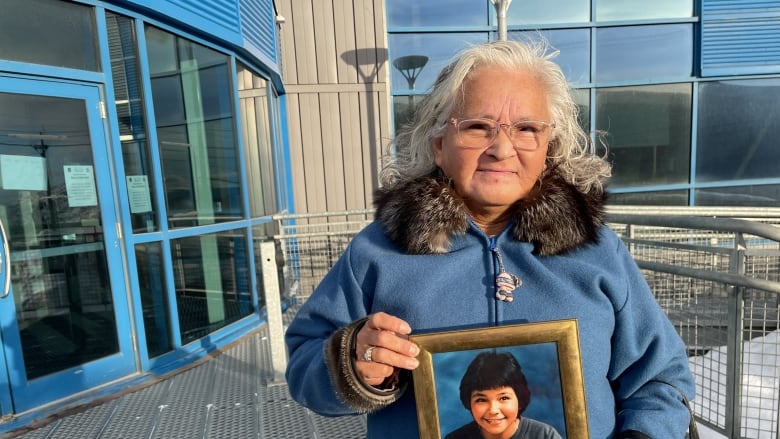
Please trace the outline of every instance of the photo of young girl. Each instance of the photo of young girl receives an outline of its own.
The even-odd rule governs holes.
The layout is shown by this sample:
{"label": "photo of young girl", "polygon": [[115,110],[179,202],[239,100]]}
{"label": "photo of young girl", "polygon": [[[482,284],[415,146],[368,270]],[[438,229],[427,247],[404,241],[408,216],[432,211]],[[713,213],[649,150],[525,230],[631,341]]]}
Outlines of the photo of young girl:
{"label": "photo of young girl", "polygon": [[[485,350],[477,353],[468,365],[460,381],[458,399],[463,407],[470,415],[471,420],[452,431],[452,427],[442,427],[442,432],[448,432],[444,439],[559,439],[563,437],[554,426],[525,414],[532,400],[532,392],[522,368],[515,355],[507,351]],[[549,405],[556,402],[547,401],[542,404],[538,404],[546,416],[550,417]],[[553,379],[548,385],[554,388],[557,380]],[[558,418],[559,429],[563,424],[562,419]],[[556,364],[553,358],[549,364]]]}

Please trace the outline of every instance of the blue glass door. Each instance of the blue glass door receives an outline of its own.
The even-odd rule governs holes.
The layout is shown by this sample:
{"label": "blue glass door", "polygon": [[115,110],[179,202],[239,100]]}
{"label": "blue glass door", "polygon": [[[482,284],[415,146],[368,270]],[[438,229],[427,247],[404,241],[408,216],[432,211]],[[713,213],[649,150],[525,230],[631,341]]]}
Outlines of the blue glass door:
{"label": "blue glass door", "polygon": [[3,234],[0,273],[4,288],[0,293],[0,317],[3,352],[0,367],[5,386],[0,387],[0,406],[4,415],[20,412],[98,386],[137,371],[132,347],[122,253],[119,241],[114,193],[99,88],[95,86],[33,80],[0,76],[0,220]]}

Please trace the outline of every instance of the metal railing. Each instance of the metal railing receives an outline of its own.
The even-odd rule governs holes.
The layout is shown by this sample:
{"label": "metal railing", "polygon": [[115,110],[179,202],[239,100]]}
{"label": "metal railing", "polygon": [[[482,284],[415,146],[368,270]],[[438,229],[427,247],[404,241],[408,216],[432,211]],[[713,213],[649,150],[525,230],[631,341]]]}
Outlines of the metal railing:
{"label": "metal railing", "polygon": [[692,404],[698,421],[729,438],[778,438],[778,410],[780,375],[780,244],[780,210],[755,212],[733,209],[719,213],[715,209],[692,211],[702,216],[685,215],[684,210],[675,215],[639,214],[612,210],[609,216],[610,225],[623,239],[646,278],[657,300],[684,339],[690,355],[689,362],[697,383],[697,395]]}
{"label": "metal railing", "polygon": [[[692,406],[698,422],[729,438],[779,438],[780,410],[780,243],[780,209],[619,207],[609,207],[608,224],[623,239],[647,280],[657,300],[686,343],[691,367],[697,382],[697,394]],[[268,258],[283,262],[278,287],[283,299],[292,304],[304,302],[359,230],[373,220],[373,209],[298,215],[276,215],[279,233],[273,237],[276,251],[282,257]]]}
{"label": "metal railing", "polygon": [[273,218],[277,221],[278,234],[273,237],[283,255],[284,264],[282,284],[286,287],[282,287],[293,301],[304,301],[314,290],[321,280],[344,251],[354,235],[373,220],[373,210],[355,210],[351,211],[287,215],[278,215]]}

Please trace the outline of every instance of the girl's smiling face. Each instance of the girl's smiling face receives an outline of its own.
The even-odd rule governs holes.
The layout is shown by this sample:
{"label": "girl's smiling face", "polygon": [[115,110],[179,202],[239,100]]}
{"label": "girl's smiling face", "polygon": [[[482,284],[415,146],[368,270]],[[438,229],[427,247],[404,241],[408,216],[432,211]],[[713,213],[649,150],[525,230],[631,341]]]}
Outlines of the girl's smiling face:
{"label": "girl's smiling face", "polygon": [[508,386],[495,389],[473,391],[470,400],[470,407],[472,415],[479,427],[484,438],[501,439],[510,438],[516,431],[519,425],[518,419],[519,411],[518,399],[514,390]]}

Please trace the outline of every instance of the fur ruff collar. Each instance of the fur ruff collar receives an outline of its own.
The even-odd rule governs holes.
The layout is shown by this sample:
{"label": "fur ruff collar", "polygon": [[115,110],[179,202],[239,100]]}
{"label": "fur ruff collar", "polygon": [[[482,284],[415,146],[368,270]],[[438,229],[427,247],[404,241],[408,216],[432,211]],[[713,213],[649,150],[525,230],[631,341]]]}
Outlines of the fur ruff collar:
{"label": "fur ruff collar", "polygon": [[[468,227],[469,213],[463,201],[449,184],[446,178],[436,173],[429,176],[416,179],[378,190],[375,197],[376,217],[391,240],[409,254],[428,254],[445,253],[449,250],[451,237],[465,234]],[[533,243],[537,254],[544,256],[561,254],[587,243],[596,241],[599,227],[603,224],[606,194],[598,189],[585,192],[564,180],[556,169],[552,168],[544,173],[539,184],[523,199],[516,202],[511,208],[511,234],[518,241]]]}

